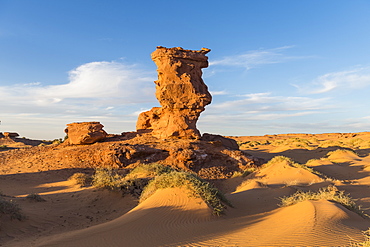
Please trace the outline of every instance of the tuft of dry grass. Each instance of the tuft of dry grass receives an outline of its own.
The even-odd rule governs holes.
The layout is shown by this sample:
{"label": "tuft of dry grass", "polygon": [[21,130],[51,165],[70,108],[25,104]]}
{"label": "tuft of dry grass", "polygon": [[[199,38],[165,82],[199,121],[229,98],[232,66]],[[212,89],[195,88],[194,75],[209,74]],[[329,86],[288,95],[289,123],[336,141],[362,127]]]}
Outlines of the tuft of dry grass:
{"label": "tuft of dry grass", "polygon": [[265,164],[264,164],[262,168],[265,168],[270,166],[273,164],[280,163],[285,161],[289,165],[293,167],[300,168],[304,169],[312,173],[321,177],[326,177],[325,175],[304,164],[302,164],[295,162],[290,158],[285,156],[275,156],[269,161]]}
{"label": "tuft of dry grass", "polygon": [[92,177],[92,185],[98,188],[105,188],[113,190],[119,189],[122,183],[123,177],[117,173],[118,172],[110,168],[99,168],[95,170],[95,174]]}
{"label": "tuft of dry grass", "polygon": [[192,196],[199,197],[202,199],[212,208],[215,215],[221,215],[223,212],[225,207],[224,204],[231,206],[230,203],[220,191],[209,183],[203,180],[194,174],[186,172],[180,172],[174,171],[169,173],[165,173],[161,175],[156,177],[148,183],[140,197],[140,202],[145,200],[155,193],[158,189],[173,188],[179,188],[183,187],[190,190],[192,194]]}
{"label": "tuft of dry grass", "polygon": [[334,155],[339,154],[337,155],[351,154],[357,156],[359,155],[355,152],[356,151],[345,149],[337,149],[337,150],[329,152],[326,155],[326,157],[331,157],[329,156]]}
{"label": "tuft of dry grass", "polygon": [[369,229],[365,231],[363,231],[363,235],[365,239],[365,241],[361,242],[351,242],[350,245],[352,247],[370,247],[370,229]]}
{"label": "tuft of dry grass", "polygon": [[27,199],[31,201],[38,202],[42,202],[46,201],[45,199],[41,197],[38,193],[32,193],[28,195],[27,194],[26,199]]}
{"label": "tuft of dry grass", "polygon": [[307,191],[309,192],[298,191],[295,193],[293,195],[279,198],[281,202],[280,202],[279,206],[284,207],[293,205],[303,201],[310,200],[320,200],[322,199],[336,202],[340,204],[346,208],[356,213],[365,218],[368,217],[355,202],[349,195],[344,193],[344,191],[339,191],[336,187],[331,185],[327,187],[322,188],[317,192]]}
{"label": "tuft of dry grass", "polygon": [[76,182],[74,183],[83,187],[88,186],[92,184],[93,180],[93,177],[87,174],[83,173],[74,173],[68,180]]}
{"label": "tuft of dry grass", "polygon": [[21,212],[21,208],[15,202],[11,200],[10,201],[6,200],[1,197],[0,198],[0,216],[3,215],[9,215],[11,219],[23,220],[25,217]]}

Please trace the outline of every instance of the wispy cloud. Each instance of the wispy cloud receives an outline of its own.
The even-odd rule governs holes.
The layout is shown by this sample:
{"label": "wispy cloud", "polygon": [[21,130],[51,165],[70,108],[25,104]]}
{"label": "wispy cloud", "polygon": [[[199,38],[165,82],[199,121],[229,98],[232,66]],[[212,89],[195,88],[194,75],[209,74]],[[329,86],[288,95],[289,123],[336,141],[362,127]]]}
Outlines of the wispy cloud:
{"label": "wispy cloud", "polygon": [[210,109],[213,111],[233,111],[252,112],[256,113],[261,112],[274,111],[272,112],[281,111],[309,111],[321,109],[326,109],[329,107],[328,102],[328,98],[317,98],[304,97],[282,96],[275,96],[268,92],[263,93],[258,93],[242,95],[233,97],[239,99],[236,99],[210,105],[208,109]]}
{"label": "wispy cloud", "polygon": [[325,74],[314,79],[311,83],[304,85],[293,85],[296,87],[302,92],[313,94],[321,94],[340,89],[358,89],[370,86],[370,67],[360,67],[354,69],[336,72],[330,73]]}
{"label": "wispy cloud", "polygon": [[216,65],[225,66],[242,67],[248,70],[256,67],[261,65],[270,64],[282,63],[290,60],[303,58],[304,57],[293,56],[289,56],[284,52],[294,46],[285,46],[271,49],[264,49],[249,51],[244,53],[244,54],[232,56],[228,56],[218,60],[210,61],[210,66],[218,66]]}
{"label": "wispy cloud", "polygon": [[[0,96],[2,129],[7,128],[16,131],[23,130],[23,135],[32,137],[32,133],[45,129],[45,137],[38,136],[37,138],[49,138],[57,125],[62,131],[66,123],[78,121],[111,121],[110,126],[120,127],[112,130],[113,134],[128,128],[133,131],[136,119],[132,114],[140,109],[143,104],[156,104],[154,83],[155,73],[145,71],[136,65],[130,65],[113,61],[113,62],[102,61],[84,64],[70,71],[68,80],[65,84],[53,85],[45,85],[39,81],[20,85],[0,86]],[[31,127],[27,128],[28,123]]]}

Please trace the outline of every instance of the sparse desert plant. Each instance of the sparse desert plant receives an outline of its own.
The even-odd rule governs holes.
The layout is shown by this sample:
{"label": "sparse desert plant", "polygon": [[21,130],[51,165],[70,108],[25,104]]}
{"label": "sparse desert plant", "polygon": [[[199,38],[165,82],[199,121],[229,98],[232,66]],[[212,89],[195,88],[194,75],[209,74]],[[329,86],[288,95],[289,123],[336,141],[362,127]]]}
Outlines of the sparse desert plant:
{"label": "sparse desert plant", "polygon": [[0,149],[8,149],[7,145],[0,145]]}
{"label": "sparse desert plant", "polygon": [[369,229],[365,231],[363,231],[363,235],[365,239],[365,241],[361,242],[356,242],[352,241],[350,244],[351,247],[370,247],[370,229]]}
{"label": "sparse desert plant", "polygon": [[141,164],[134,168],[126,177],[127,178],[134,178],[138,175],[149,177],[159,176],[160,175],[165,173],[169,173],[175,171],[175,169],[171,168],[171,167],[156,163],[152,163],[150,164]]}
{"label": "sparse desert plant", "polygon": [[291,158],[284,156],[274,156],[273,158],[269,160],[266,164],[263,165],[263,169],[264,168],[271,166],[272,164],[279,163],[285,161],[289,164],[295,163],[294,162]]}
{"label": "sparse desert plant", "polygon": [[251,168],[248,168],[243,171],[235,171],[231,177],[231,178],[240,177],[245,177],[254,172],[258,169],[254,167],[249,167]]}
{"label": "sparse desert plant", "polygon": [[74,183],[81,186],[88,186],[92,184],[93,180],[92,176],[89,175],[84,173],[74,173],[68,180],[76,182]]}
{"label": "sparse desert plant", "polygon": [[141,194],[144,189],[148,184],[148,183],[150,180],[150,178],[135,178],[131,179],[124,179],[121,183],[120,188],[122,192],[123,195],[128,194],[132,195],[136,197],[140,197]]}
{"label": "sparse desert plant", "polygon": [[363,217],[368,217],[355,202],[349,195],[344,193],[344,191],[339,191],[336,187],[331,185],[327,187],[322,188],[317,192],[307,191],[309,192],[298,191],[295,193],[293,195],[279,198],[281,201],[279,206],[284,207],[293,205],[303,201],[310,200],[320,200],[322,199],[336,202],[348,209],[355,212]]}
{"label": "sparse desert plant", "polygon": [[114,190],[115,189],[119,189],[121,185],[123,178],[122,176],[117,173],[117,172],[110,168],[99,168],[95,170],[95,173],[92,178],[92,185],[99,188],[106,188]]}
{"label": "sparse desert plant", "polygon": [[356,156],[358,156],[358,155],[355,151],[346,149],[337,149],[337,150],[329,152],[326,155],[326,157],[328,157],[332,155],[339,154],[339,155],[346,154],[352,154]]}
{"label": "sparse desert plant", "polygon": [[142,193],[140,198],[140,202],[144,201],[153,194],[159,189],[172,188],[179,188],[184,187],[190,190],[193,196],[202,198],[213,210],[214,215],[221,215],[225,208],[224,204],[231,206],[230,203],[220,191],[209,183],[205,181],[198,177],[194,174],[186,172],[181,172],[173,171],[175,172],[166,173],[156,177],[152,180],[151,180]]}
{"label": "sparse desert plant", "polygon": [[46,201],[45,199],[41,197],[38,193],[32,193],[28,195],[27,194],[26,199],[27,199],[31,201],[39,202],[43,202]]}
{"label": "sparse desert plant", "polygon": [[270,161],[263,165],[263,168],[265,168],[273,164],[278,163],[285,161],[291,166],[293,167],[300,168],[304,169],[316,175],[326,177],[325,175],[304,164],[302,164],[295,162],[290,158],[285,156],[274,156]]}
{"label": "sparse desert plant", "polygon": [[8,201],[0,197],[0,216],[3,215],[9,215],[11,219],[14,219],[21,220],[25,218],[21,211],[20,207],[13,201],[12,200]]}

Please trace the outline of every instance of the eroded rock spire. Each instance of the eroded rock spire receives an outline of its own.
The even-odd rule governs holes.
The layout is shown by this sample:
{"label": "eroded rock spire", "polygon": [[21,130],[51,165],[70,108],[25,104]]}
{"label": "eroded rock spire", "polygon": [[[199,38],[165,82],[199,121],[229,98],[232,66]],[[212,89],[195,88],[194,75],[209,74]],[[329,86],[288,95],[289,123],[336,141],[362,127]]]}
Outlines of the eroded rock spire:
{"label": "eroded rock spire", "polygon": [[156,86],[156,95],[161,107],[154,107],[149,111],[140,114],[137,123],[137,130],[147,129],[151,129],[154,136],[163,139],[171,137],[189,139],[200,139],[200,133],[196,127],[196,123],[201,113],[205,110],[205,106],[211,103],[212,97],[202,79],[202,68],[208,67],[208,57],[205,55],[211,50],[206,48],[199,50],[186,50],[180,47],[171,48],[159,47],[150,55],[157,66],[158,78],[155,82]]}

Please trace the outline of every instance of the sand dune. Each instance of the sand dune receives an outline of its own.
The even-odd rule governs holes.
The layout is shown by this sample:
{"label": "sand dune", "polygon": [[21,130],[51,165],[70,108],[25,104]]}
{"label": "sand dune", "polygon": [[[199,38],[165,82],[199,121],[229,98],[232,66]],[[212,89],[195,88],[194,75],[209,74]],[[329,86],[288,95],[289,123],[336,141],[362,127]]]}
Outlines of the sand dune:
{"label": "sand dune", "polygon": [[[162,246],[349,246],[352,241],[363,241],[362,232],[370,227],[370,220],[360,216],[335,202],[326,200],[304,201],[288,207],[279,207],[280,198],[294,194],[297,190],[314,191],[331,184],[348,193],[359,204],[363,206],[365,213],[370,214],[370,160],[368,143],[370,136],[367,132],[358,134],[292,135],[253,137],[244,137],[239,139],[259,142],[245,151],[267,160],[277,156],[284,155],[323,174],[314,174],[303,166],[295,166],[283,159],[265,166],[245,177],[236,177],[214,182],[225,194],[234,207],[227,207],[223,216],[212,216],[212,209],[200,198],[196,198],[183,188],[158,189],[151,197],[139,204],[137,198],[127,195],[123,198],[121,193],[87,187],[79,187],[67,178],[77,171],[73,169],[57,170],[39,173],[7,173],[1,175],[0,188],[6,199],[12,199],[18,203],[28,218],[24,221],[11,220],[5,217],[0,217],[0,245],[7,246]],[[44,198],[46,202],[31,202],[24,198],[30,193],[37,193]],[[328,152],[351,149],[357,152],[345,151]],[[13,171],[5,166],[2,171]],[[269,139],[269,144],[263,140]]]}

